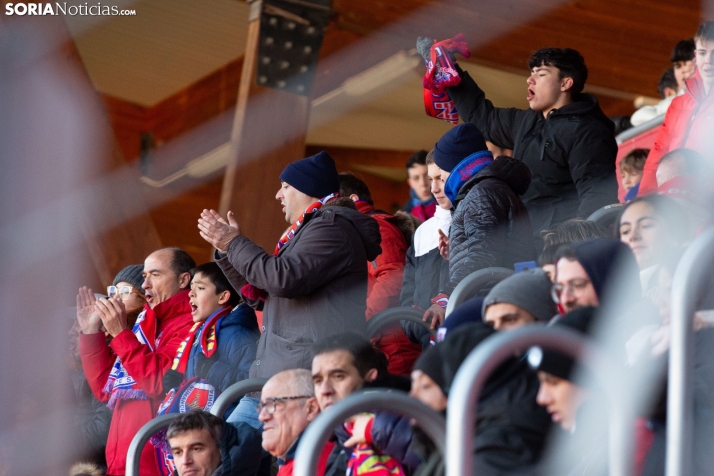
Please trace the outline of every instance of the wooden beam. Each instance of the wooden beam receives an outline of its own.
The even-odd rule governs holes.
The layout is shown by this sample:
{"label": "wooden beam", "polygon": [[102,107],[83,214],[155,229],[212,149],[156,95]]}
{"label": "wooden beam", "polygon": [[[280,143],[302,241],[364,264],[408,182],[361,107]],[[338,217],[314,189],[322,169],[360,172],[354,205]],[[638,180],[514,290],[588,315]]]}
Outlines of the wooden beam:
{"label": "wooden beam", "polygon": [[307,133],[310,102],[308,97],[262,87],[255,84],[260,28],[260,1],[252,4],[255,13],[251,12],[251,16],[232,134],[232,146],[221,196],[220,212],[224,214],[229,210],[233,211],[246,236],[270,251],[281,234],[288,225],[280,214],[280,207],[274,197],[279,187],[279,175],[286,165],[305,156],[305,138]]}

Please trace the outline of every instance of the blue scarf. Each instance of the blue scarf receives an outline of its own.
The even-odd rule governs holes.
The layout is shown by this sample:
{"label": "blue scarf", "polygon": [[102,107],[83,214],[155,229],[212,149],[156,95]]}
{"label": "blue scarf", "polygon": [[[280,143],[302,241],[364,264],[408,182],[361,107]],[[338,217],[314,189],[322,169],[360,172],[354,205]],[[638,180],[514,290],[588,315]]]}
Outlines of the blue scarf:
{"label": "blue scarf", "polygon": [[492,153],[487,150],[474,153],[468,156],[456,165],[444,185],[444,193],[455,206],[455,201],[462,186],[475,175],[484,168],[492,163],[494,159]]}

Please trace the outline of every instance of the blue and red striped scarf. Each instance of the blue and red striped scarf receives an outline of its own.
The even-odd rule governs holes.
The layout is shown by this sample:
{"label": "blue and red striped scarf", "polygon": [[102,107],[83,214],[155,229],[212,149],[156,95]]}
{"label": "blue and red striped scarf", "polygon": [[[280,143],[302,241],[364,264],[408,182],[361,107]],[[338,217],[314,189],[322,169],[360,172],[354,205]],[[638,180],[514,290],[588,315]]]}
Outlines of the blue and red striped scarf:
{"label": "blue and red striped scarf", "polygon": [[[110,395],[107,406],[112,409],[115,407],[118,400],[145,400],[149,398],[144,391],[138,387],[135,381],[124,367],[118,356],[111,370],[103,392]],[[152,309],[144,309],[138,317],[136,322],[133,327],[132,330],[139,342],[148,346],[152,353],[157,346],[160,335],[156,337],[156,317]]]}

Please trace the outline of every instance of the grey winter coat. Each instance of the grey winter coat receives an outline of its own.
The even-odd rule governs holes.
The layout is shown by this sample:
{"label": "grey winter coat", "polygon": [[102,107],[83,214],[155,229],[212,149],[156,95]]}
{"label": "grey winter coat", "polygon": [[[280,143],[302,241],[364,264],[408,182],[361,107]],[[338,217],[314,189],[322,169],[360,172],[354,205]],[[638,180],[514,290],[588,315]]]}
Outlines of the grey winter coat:
{"label": "grey winter coat", "polygon": [[249,374],[249,378],[268,378],[281,371],[294,368],[311,368],[311,347],[315,342],[327,336],[346,331],[365,332],[366,322],[367,269],[365,262],[373,261],[381,252],[380,243],[381,237],[376,219],[352,209],[328,204],[307,217],[295,236],[274,257],[244,236],[237,236],[229,245],[226,254],[218,254],[216,261],[236,289],[240,289],[247,282],[265,291],[267,295],[264,302],[249,302],[254,308],[263,310],[263,319],[256,357]]}
{"label": "grey winter coat", "polygon": [[512,268],[514,263],[533,260],[534,254],[531,225],[527,210],[518,195],[525,193],[530,183],[531,175],[526,165],[521,161],[508,157],[500,157],[476,174],[462,186],[455,201],[455,210],[449,234],[450,281],[442,291],[449,295],[462,279],[475,271],[489,267],[501,267]]}

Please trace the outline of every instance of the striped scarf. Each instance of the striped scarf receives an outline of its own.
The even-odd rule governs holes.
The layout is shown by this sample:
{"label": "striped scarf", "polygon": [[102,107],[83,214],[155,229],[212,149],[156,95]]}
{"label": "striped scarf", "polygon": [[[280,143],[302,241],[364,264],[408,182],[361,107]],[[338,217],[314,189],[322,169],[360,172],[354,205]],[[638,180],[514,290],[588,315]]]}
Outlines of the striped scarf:
{"label": "striped scarf", "polygon": [[[148,397],[145,392],[138,387],[135,381],[124,367],[119,357],[117,357],[104,388],[103,392],[110,395],[107,406],[112,409],[115,407],[118,400],[146,400]],[[158,344],[160,336],[156,337],[156,317],[154,313],[151,309],[143,309],[132,329],[132,331],[141,344],[147,345],[152,353]]]}
{"label": "striped scarf", "polygon": [[[274,251],[274,256],[277,256],[282,248],[296,235],[300,228],[305,222],[308,214],[312,214],[321,209],[323,205],[334,199],[339,198],[339,193],[337,192],[326,196],[310,205],[296,222],[291,225],[291,226],[279,240]],[[267,295],[265,291],[254,286],[249,283],[241,287],[241,293],[247,300],[259,300],[264,301]]]}

